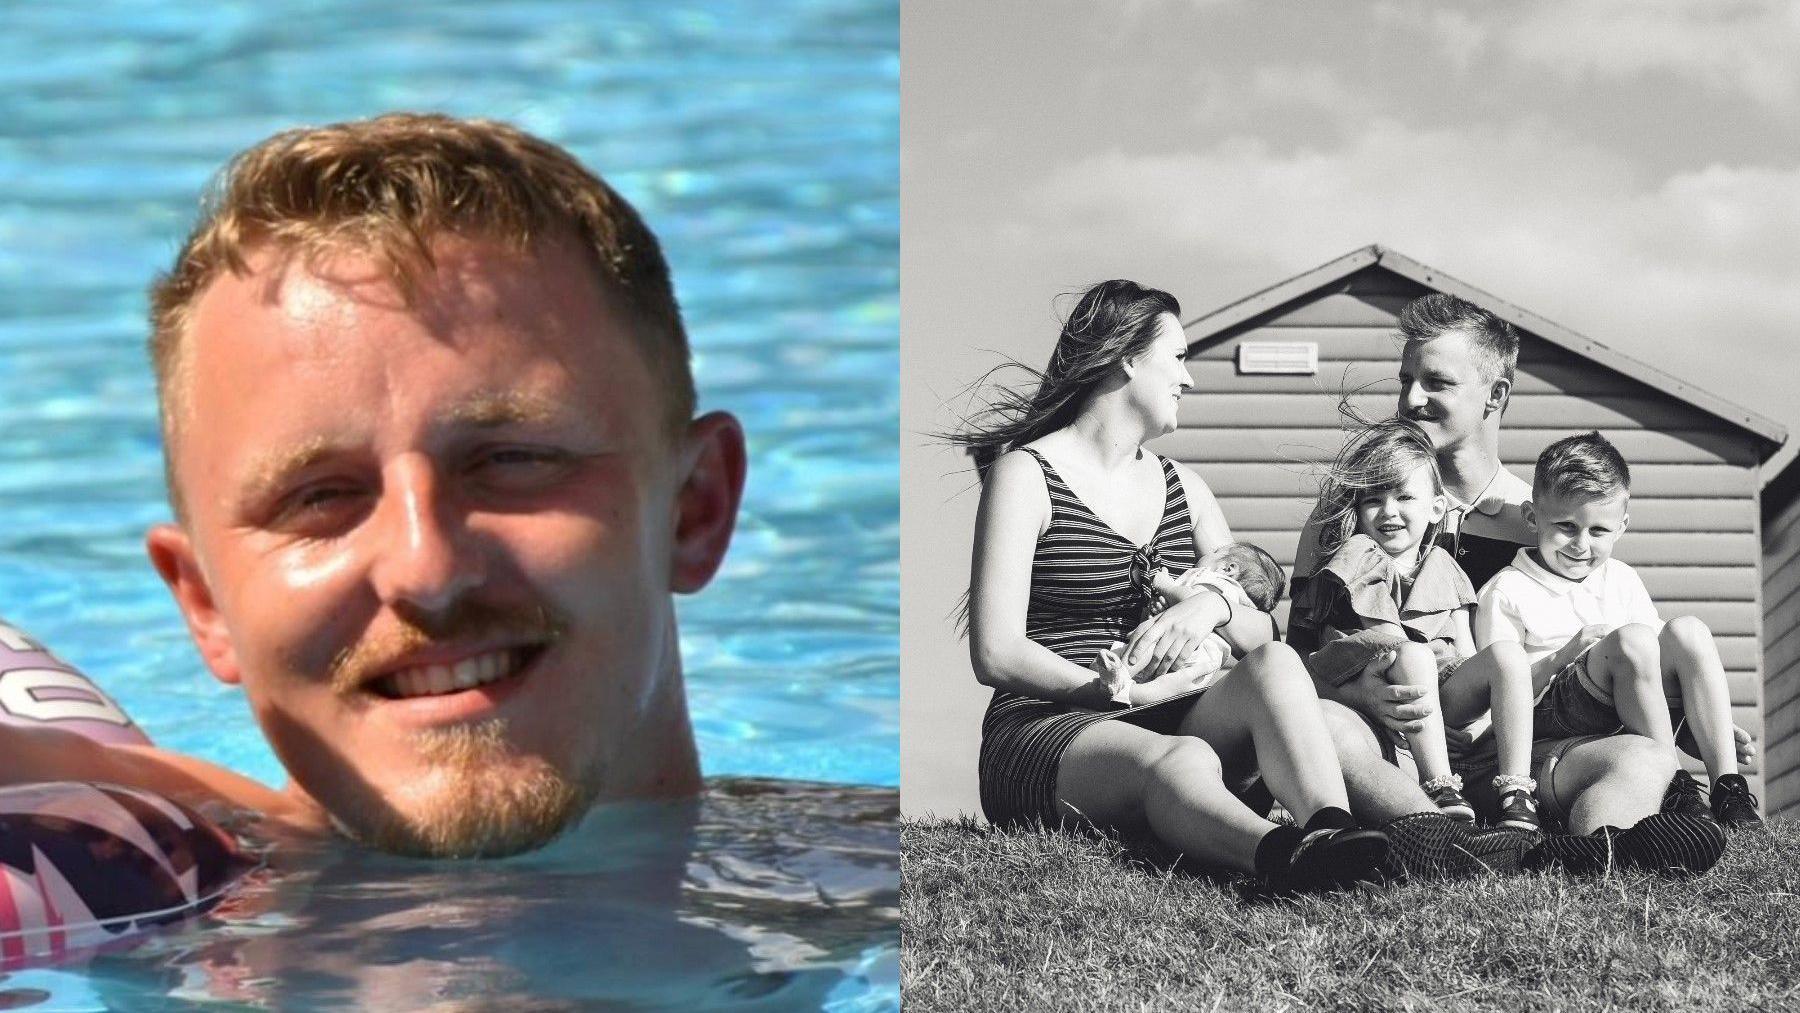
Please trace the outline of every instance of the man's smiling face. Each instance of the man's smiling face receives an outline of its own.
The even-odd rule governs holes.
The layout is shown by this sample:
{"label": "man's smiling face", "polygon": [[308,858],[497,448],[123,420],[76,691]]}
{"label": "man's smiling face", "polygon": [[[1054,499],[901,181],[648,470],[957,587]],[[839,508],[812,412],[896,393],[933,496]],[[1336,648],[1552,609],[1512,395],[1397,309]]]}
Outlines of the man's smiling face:
{"label": "man's smiling face", "polygon": [[1401,387],[1398,405],[1400,415],[1419,424],[1439,451],[1457,446],[1477,434],[1489,413],[1494,380],[1485,376],[1480,359],[1468,335],[1461,331],[1453,331],[1428,340],[1405,342],[1399,376]]}
{"label": "man's smiling face", "polygon": [[289,790],[317,801],[350,833],[395,851],[432,854],[501,854],[541,844],[598,797],[690,790],[696,775],[680,674],[670,591],[704,584],[717,555],[697,582],[675,548],[691,454],[665,423],[661,395],[626,328],[636,326],[597,283],[583,252],[551,243],[521,254],[497,243],[442,238],[409,303],[375,258],[348,251],[312,264],[255,250],[248,275],[223,274],[198,298],[184,343],[173,469],[186,505],[185,525],[153,530],[150,554],[176,595],[207,664],[222,681],[242,684],[260,726],[295,781]]}

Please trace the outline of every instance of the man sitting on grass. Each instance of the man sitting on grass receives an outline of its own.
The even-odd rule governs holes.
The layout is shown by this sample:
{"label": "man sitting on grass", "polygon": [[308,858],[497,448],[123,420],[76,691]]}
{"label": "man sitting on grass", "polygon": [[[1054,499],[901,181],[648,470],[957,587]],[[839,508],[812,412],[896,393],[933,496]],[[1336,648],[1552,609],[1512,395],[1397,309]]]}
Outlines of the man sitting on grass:
{"label": "man sitting on grass", "polygon": [[[1531,486],[1501,466],[1498,432],[1514,379],[1520,338],[1512,326],[1491,312],[1446,294],[1432,293],[1411,301],[1400,314],[1399,329],[1404,342],[1399,372],[1399,414],[1417,423],[1432,440],[1449,506],[1438,544],[1451,552],[1476,586],[1481,586],[1522,547],[1537,543],[1523,512]],[[1662,809],[1680,766],[1678,754],[1667,745],[1638,734],[1574,740],[1540,739],[1534,744],[1532,768],[1540,786],[1552,784],[1571,835],[1546,837],[1529,864],[1556,864],[1577,871],[1598,871],[1614,864],[1659,871],[1696,872],[1710,867],[1725,850],[1724,834],[1712,820]],[[1321,695],[1343,703],[1381,725],[1405,734],[1427,715],[1422,688],[1388,684],[1373,667],[1342,686],[1320,686]],[[1495,801],[1485,789],[1496,769],[1475,759],[1494,751],[1473,750],[1462,774],[1480,811],[1493,812]],[[1308,573],[1317,566],[1308,553],[1317,545],[1318,517],[1313,517],[1302,534],[1294,573]],[[1589,836],[1602,827],[1623,827],[1627,830],[1605,840]],[[1736,737],[1741,759],[1755,752],[1740,730]],[[1364,728],[1369,746],[1377,745],[1374,730]]]}

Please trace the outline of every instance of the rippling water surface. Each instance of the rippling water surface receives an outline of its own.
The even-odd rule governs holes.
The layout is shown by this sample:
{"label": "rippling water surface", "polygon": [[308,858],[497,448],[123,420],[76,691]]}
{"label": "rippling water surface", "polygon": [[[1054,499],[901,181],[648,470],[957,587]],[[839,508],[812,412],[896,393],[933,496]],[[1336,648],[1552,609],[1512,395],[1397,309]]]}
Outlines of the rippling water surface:
{"label": "rippling water surface", "polygon": [[[152,385],[143,350],[144,289],[187,231],[202,185],[229,155],[279,129],[408,108],[505,118],[566,146],[633,200],[663,239],[692,335],[702,406],[738,412],[751,436],[752,472],[740,534],[719,581],[680,606],[695,718],[707,772],[897,786],[898,13],[894,2],[707,3],[437,2],[119,3],[11,6],[0,39],[0,496],[0,613],[103,682],[161,745],[207,757],[277,785],[283,778],[237,695],[207,677],[141,549],[144,528],[166,518]],[[878,981],[892,953],[874,942],[852,955],[808,942],[840,970],[863,960]],[[721,902],[715,935],[759,954],[760,915],[734,925]],[[845,937],[894,931],[875,905],[846,915]],[[397,922],[429,935],[432,905],[422,899]],[[528,934],[555,935],[554,919],[533,922],[529,903],[520,909]],[[321,902],[311,931],[355,906]],[[685,910],[704,910],[708,889],[689,883]],[[434,888],[401,878],[388,886],[426,898]],[[598,923],[630,910],[595,901]],[[829,1000],[883,1001],[881,988]]]}

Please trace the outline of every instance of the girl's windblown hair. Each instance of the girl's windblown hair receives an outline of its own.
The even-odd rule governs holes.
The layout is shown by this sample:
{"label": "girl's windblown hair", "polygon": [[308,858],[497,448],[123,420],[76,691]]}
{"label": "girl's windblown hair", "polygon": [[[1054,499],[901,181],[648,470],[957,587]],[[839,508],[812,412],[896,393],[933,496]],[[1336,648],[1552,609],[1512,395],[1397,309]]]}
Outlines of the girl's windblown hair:
{"label": "girl's windblown hair", "polygon": [[1018,387],[995,386],[992,404],[968,419],[962,429],[944,436],[950,442],[968,449],[982,478],[993,461],[1007,451],[1067,426],[1080,411],[1088,396],[1112,370],[1139,355],[1155,341],[1159,319],[1164,314],[1179,316],[1179,302],[1170,294],[1121,279],[1095,284],[1083,293],[1063,326],[1047,367],[1041,371],[1017,362],[1002,363],[977,381],[977,387],[1004,369],[1019,369],[1028,375],[1027,383]]}
{"label": "girl's windblown hair", "polygon": [[[1441,494],[1443,487],[1432,442],[1415,422],[1397,417],[1366,424],[1351,435],[1330,466],[1321,486],[1317,557],[1322,565],[1355,531],[1357,502],[1365,495],[1398,487],[1420,466],[1428,467],[1434,489]],[[1436,533],[1428,528],[1424,544],[1430,544]]]}

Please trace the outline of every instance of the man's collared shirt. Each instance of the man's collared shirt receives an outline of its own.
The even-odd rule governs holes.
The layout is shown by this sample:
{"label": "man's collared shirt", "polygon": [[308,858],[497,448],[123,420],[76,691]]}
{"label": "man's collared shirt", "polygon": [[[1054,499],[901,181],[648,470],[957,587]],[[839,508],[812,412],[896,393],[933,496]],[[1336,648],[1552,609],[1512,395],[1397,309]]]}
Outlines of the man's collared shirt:
{"label": "man's collared shirt", "polygon": [[1524,519],[1522,505],[1531,499],[1531,485],[1503,466],[1498,466],[1494,475],[1472,502],[1466,504],[1449,495],[1450,507],[1436,544],[1452,554],[1475,587],[1481,587],[1508,565],[1521,545],[1535,545],[1536,536]]}

